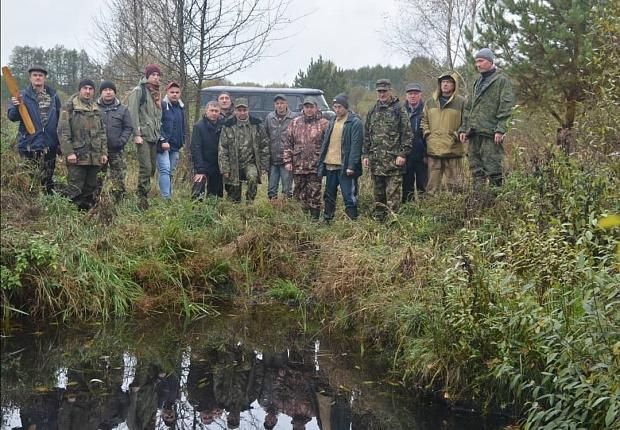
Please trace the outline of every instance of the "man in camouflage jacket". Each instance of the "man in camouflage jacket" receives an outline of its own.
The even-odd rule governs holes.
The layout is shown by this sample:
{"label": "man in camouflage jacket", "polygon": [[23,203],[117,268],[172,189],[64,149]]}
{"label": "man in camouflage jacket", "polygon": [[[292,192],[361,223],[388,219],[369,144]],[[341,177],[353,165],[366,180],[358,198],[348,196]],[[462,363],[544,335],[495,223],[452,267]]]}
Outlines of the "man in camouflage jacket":
{"label": "man in camouflage jacket", "polygon": [[79,84],[79,92],[71,97],[62,110],[59,123],[61,151],[67,163],[68,176],[67,197],[74,201],[80,209],[87,210],[95,204],[95,192],[97,188],[97,177],[102,165],[107,164],[107,138],[99,107],[94,100],[95,83],[89,79],[83,79]]}
{"label": "man in camouflage jacket", "polygon": [[234,202],[241,202],[242,182],[247,181],[246,203],[252,203],[257,193],[257,185],[260,181],[261,172],[266,172],[269,166],[269,142],[265,128],[260,119],[250,116],[247,98],[238,98],[235,108],[235,115],[226,121],[220,135],[218,159],[220,171],[223,177],[228,198]]}
{"label": "man in camouflage jacket", "polygon": [[303,115],[293,119],[288,129],[288,134],[283,156],[286,170],[294,172],[294,197],[301,202],[303,209],[309,212],[314,219],[319,219],[321,208],[321,186],[322,178],[318,176],[317,171],[320,152],[328,122],[318,109],[317,100],[311,96],[304,98],[303,109]]}
{"label": "man in camouflage jacket", "polygon": [[475,60],[476,66],[481,75],[475,82],[472,93],[469,97],[464,112],[464,119],[459,132],[459,138],[463,144],[469,139],[469,146],[468,155],[470,168],[475,185],[485,182],[487,177],[494,186],[501,186],[503,179],[502,163],[504,155],[503,141],[507,128],[507,123],[514,105],[514,94],[511,82],[494,64],[495,58],[493,52],[488,48],[484,48],[476,53]]}
{"label": "man in camouflage jacket", "polygon": [[365,131],[363,151],[363,163],[366,168],[370,167],[373,182],[375,209],[375,215],[380,219],[384,219],[386,215],[386,208],[394,212],[398,211],[401,200],[402,177],[406,161],[406,156],[411,151],[412,137],[407,112],[400,106],[398,98],[391,95],[391,82],[387,79],[379,79],[376,84],[379,99],[368,114],[365,125]]}

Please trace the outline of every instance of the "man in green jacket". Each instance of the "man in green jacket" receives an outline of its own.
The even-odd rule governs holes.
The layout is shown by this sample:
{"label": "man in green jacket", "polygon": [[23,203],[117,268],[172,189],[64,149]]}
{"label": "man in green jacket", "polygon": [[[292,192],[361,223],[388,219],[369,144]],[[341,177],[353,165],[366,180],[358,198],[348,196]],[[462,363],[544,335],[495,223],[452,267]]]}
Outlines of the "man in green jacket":
{"label": "man in green jacket", "polygon": [[257,193],[257,184],[260,183],[261,172],[266,172],[269,167],[270,154],[269,149],[269,140],[264,126],[260,119],[250,116],[247,99],[239,98],[236,103],[234,116],[226,120],[220,136],[218,158],[220,171],[223,177],[228,198],[234,202],[241,202],[242,182],[247,181],[246,203],[252,203]]}
{"label": "man in green jacket", "polygon": [[79,84],[79,92],[73,95],[64,106],[61,113],[59,126],[61,150],[67,164],[68,176],[68,185],[65,193],[81,210],[89,210],[95,203],[95,192],[97,188],[97,176],[102,166],[107,163],[107,139],[99,107],[94,99],[95,83],[89,79],[83,79]]}
{"label": "man in green jacket", "polygon": [[513,89],[511,82],[494,64],[495,56],[489,48],[483,48],[475,54],[475,60],[476,66],[481,75],[475,82],[472,92],[468,99],[465,110],[463,123],[459,131],[459,139],[464,144],[469,139],[469,148],[468,155],[470,168],[475,185],[483,183],[488,179],[492,185],[501,186],[503,179],[502,163],[504,155],[503,141],[507,128],[507,122],[511,114],[515,101]]}
{"label": "man in green jacket", "polygon": [[140,206],[143,210],[148,208],[148,202],[147,197],[151,189],[151,177],[155,174],[157,149],[157,143],[160,138],[161,119],[162,115],[161,108],[161,99],[160,88],[161,70],[157,64],[148,64],[145,69],[144,77],[136,87],[130,93],[128,99],[128,106],[133,125],[134,141],[136,145],[139,170],[137,193],[140,200]]}
{"label": "man in green jacket", "polygon": [[457,132],[462,122],[465,99],[458,94],[458,76],[453,73],[444,73],[438,79],[438,87],[424,107],[421,125],[427,144],[427,151],[429,175],[427,190],[431,195],[437,193],[441,188],[444,177],[447,189],[451,191],[459,190],[462,179],[462,160],[464,153],[464,145],[460,142]]}
{"label": "man in green jacket", "polygon": [[373,185],[375,208],[375,214],[379,220],[384,220],[388,209],[394,212],[398,211],[402,196],[401,195],[402,178],[406,162],[406,156],[411,152],[412,135],[407,113],[400,104],[398,98],[393,96],[391,90],[391,82],[387,79],[379,79],[376,83],[378,98],[376,103],[368,114],[365,125],[362,159],[365,168],[370,167],[373,181]]}

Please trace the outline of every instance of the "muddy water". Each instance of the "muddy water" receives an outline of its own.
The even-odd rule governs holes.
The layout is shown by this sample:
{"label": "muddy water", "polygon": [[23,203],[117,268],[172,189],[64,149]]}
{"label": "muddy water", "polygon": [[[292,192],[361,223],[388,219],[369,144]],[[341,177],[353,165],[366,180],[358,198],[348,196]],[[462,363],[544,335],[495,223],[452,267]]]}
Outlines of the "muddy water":
{"label": "muddy water", "polygon": [[282,307],[257,307],[206,318],[187,323],[162,318],[102,325],[98,323],[77,327],[50,325],[45,328],[22,326],[5,333],[2,339],[2,381],[1,390],[2,428],[91,430],[124,429],[296,429],[346,430],[351,429],[468,430],[501,429],[507,422],[452,412],[448,408],[406,394],[387,378],[387,374],[361,357],[359,344],[353,339],[329,333],[321,324],[299,319],[299,312]]}

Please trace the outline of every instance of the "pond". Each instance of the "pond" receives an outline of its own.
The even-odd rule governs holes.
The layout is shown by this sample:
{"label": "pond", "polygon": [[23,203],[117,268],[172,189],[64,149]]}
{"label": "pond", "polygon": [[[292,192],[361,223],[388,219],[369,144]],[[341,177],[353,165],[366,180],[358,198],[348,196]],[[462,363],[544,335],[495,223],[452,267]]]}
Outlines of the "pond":
{"label": "pond", "polygon": [[459,413],[404,391],[397,382],[390,381],[386,372],[361,355],[360,343],[349,337],[330,333],[320,322],[303,320],[298,310],[280,306],[257,306],[185,322],[162,317],[128,322],[100,323],[69,327],[58,324],[41,327],[19,326],[4,333],[2,340],[2,385],[1,391],[2,429],[49,430],[168,429],[280,429],[337,430],[354,429],[467,430],[502,429],[507,421]]}

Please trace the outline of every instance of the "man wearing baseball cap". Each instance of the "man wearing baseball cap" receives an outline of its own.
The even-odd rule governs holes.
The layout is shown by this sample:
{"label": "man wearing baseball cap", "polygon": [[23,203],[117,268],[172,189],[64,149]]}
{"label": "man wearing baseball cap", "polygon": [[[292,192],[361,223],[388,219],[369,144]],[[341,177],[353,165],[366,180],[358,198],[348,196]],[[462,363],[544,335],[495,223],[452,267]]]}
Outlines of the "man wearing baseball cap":
{"label": "man wearing baseball cap", "polygon": [[425,102],[422,98],[422,88],[419,83],[415,82],[407,84],[405,88],[406,98],[404,105],[405,110],[409,119],[412,136],[412,148],[407,156],[407,160],[403,177],[403,190],[402,203],[414,200],[415,195],[414,189],[418,192],[418,197],[426,192],[426,188],[428,176],[427,157],[427,148],[426,141],[422,133],[421,124]]}
{"label": "man wearing baseball cap", "polygon": [[[9,121],[19,122],[18,143],[19,154],[33,164],[36,180],[44,186],[46,193],[50,194],[54,188],[53,176],[56,163],[56,157],[59,147],[59,140],[57,132],[58,123],[61,107],[61,102],[54,89],[45,84],[48,73],[45,68],[39,65],[33,65],[28,70],[31,85],[20,93],[21,98],[11,97],[11,104],[7,113]],[[27,132],[18,108],[23,102],[35,127],[35,133],[31,135]]]}
{"label": "man wearing baseball cap", "polygon": [[463,144],[469,139],[468,156],[470,169],[475,187],[484,184],[488,179],[493,186],[501,186],[503,181],[503,172],[502,163],[504,155],[503,141],[507,130],[507,123],[515,103],[513,87],[508,77],[495,67],[495,54],[488,48],[484,48],[475,53],[475,63],[480,75],[475,82],[464,110],[464,119],[458,135]]}
{"label": "man wearing baseball cap", "polygon": [[97,102],[102,116],[107,138],[108,161],[102,168],[102,175],[99,176],[99,184],[100,192],[103,185],[103,178],[107,173],[109,168],[110,177],[112,184],[112,196],[115,202],[119,202],[123,197],[125,193],[125,187],[126,165],[123,155],[124,148],[131,135],[133,128],[131,118],[127,106],[123,105],[116,96],[116,86],[113,82],[105,80],[100,83],[99,90],[100,96]]}
{"label": "man wearing baseball cap", "polygon": [[155,175],[156,164],[157,146],[160,136],[161,120],[162,114],[161,105],[160,82],[162,74],[160,67],[155,64],[150,64],[145,67],[144,76],[136,87],[130,93],[128,99],[128,106],[133,124],[134,142],[136,146],[139,168],[137,194],[139,199],[139,205],[142,210],[148,209],[148,195],[151,189],[151,177]]}
{"label": "man wearing baseball cap", "polygon": [[247,98],[240,98],[236,100],[235,115],[226,121],[220,135],[218,159],[219,163],[219,168],[224,180],[227,198],[236,203],[241,202],[242,192],[242,184],[246,181],[246,203],[250,204],[255,199],[262,172],[266,172],[269,167],[269,142],[265,128],[261,120],[250,115]]}
{"label": "man wearing baseball cap", "polygon": [[81,210],[87,210],[94,206],[97,187],[97,176],[102,166],[107,163],[107,143],[106,134],[99,107],[94,99],[95,85],[91,79],[82,79],[79,84],[78,93],[73,95],[64,105],[61,113],[59,129],[62,153],[67,163],[68,183],[65,193]]}
{"label": "man wearing baseball cap", "polygon": [[292,174],[284,167],[283,156],[284,148],[287,137],[287,130],[290,124],[297,114],[289,110],[286,96],[282,94],[276,94],[273,100],[275,109],[267,115],[265,122],[266,129],[270,142],[270,162],[269,177],[268,198],[271,200],[277,198],[279,185],[282,184],[282,192],[286,198],[292,197],[293,181]]}

